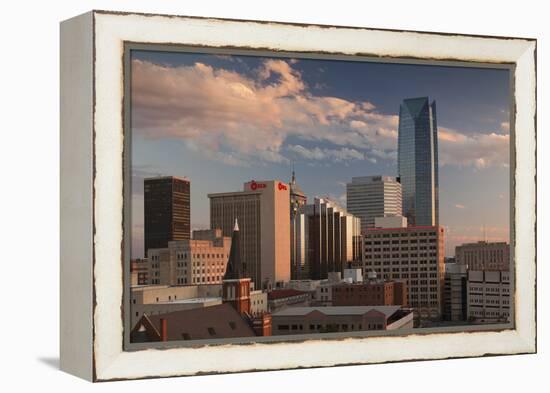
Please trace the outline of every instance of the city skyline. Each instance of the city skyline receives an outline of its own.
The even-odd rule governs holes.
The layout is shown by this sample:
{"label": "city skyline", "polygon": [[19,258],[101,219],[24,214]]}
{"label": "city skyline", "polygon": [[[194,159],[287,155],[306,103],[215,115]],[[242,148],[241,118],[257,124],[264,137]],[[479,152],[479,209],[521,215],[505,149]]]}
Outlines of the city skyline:
{"label": "city skyline", "polygon": [[[133,57],[132,90],[133,125],[132,257],[140,256],[143,233],[143,178],[159,175],[187,176],[191,182],[191,225],[192,229],[209,228],[208,193],[240,190],[242,184],[253,179],[290,181],[291,164],[296,168],[297,181],[309,199],[327,196],[345,208],[345,184],[355,176],[378,175],[397,176],[397,124],[399,103],[405,98],[427,95],[437,100],[440,150],[440,223],[447,231],[447,255],[454,255],[454,245],[482,239],[508,241],[508,114],[509,88],[507,71],[497,70],[355,62],[308,60],[154,52],[136,52]],[[439,86],[444,79],[447,89],[456,92],[451,99]],[[381,90],[391,90],[393,94],[380,94]],[[408,80],[419,81],[415,87]]]}

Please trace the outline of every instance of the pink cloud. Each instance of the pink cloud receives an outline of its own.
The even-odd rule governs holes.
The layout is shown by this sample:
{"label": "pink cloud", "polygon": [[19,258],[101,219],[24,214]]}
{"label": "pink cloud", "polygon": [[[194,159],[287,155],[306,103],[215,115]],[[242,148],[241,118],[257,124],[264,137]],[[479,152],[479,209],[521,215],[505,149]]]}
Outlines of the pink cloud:
{"label": "pink cloud", "polygon": [[[169,67],[138,60],[132,61],[132,122],[135,132],[149,139],[170,138],[183,140],[188,147],[199,151],[208,157],[233,165],[249,165],[254,162],[287,162],[283,149],[284,142],[290,135],[306,141],[324,141],[339,146],[339,154],[332,154],[332,159],[396,159],[398,116],[378,113],[373,103],[351,101],[337,97],[316,95],[311,92],[299,72],[292,66],[295,62],[271,58],[249,75],[200,63],[188,66]],[[478,168],[508,165],[508,134],[482,133],[467,135],[458,131],[439,127],[439,157],[441,165],[472,166]]]}

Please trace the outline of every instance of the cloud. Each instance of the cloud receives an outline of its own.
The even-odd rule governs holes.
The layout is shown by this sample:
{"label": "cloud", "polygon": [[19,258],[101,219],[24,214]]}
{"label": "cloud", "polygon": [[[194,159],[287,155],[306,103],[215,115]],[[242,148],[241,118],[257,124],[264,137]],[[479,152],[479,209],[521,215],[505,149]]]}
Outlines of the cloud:
{"label": "cloud", "polygon": [[[335,150],[331,156],[336,159],[359,159],[364,152],[359,151],[373,149],[378,137],[381,142],[388,135],[395,140],[395,125],[389,130],[387,118],[374,112],[374,104],[367,102],[355,102],[332,96],[320,96],[312,94],[302,79],[301,73],[292,67],[295,62],[271,59],[262,63],[260,67],[247,75],[201,63],[186,66],[170,67],[135,59],[132,64],[132,123],[135,131],[149,139],[170,138],[185,141],[187,146],[199,150],[209,157],[234,165],[245,165],[255,161],[282,162],[288,161],[281,153],[284,142],[288,136],[295,136],[306,141],[322,141],[343,147]],[[362,127],[358,129],[350,125],[353,120],[361,121]],[[395,142],[383,146],[395,149]]]}
{"label": "cloud", "polygon": [[505,134],[489,133],[478,133],[467,135],[451,129],[439,127],[439,161],[440,165],[471,166],[480,169],[490,167],[508,167],[509,163],[509,135]]}
{"label": "cloud", "polygon": [[461,209],[465,209],[465,206],[461,204],[455,204],[455,206],[454,204],[455,208]]}
{"label": "cloud", "polygon": [[[315,162],[323,159],[344,162],[355,160],[393,160],[397,159],[398,116],[379,113],[373,103],[366,101],[354,101],[332,96],[315,94],[304,81],[300,72],[294,66],[296,60],[267,59],[257,68],[246,73],[241,73],[198,62],[192,65],[171,67],[137,59],[132,61],[132,125],[135,132],[149,139],[166,138],[183,141],[185,145],[212,159],[234,166],[248,166],[260,163],[287,163],[286,151]],[[456,130],[440,127],[439,138],[440,165],[472,166],[478,168],[507,165],[509,137],[506,133],[484,133],[466,134]],[[308,143],[303,144],[328,143],[330,148],[306,149],[301,143],[285,150],[285,143],[290,136]]]}
{"label": "cloud", "polygon": [[314,147],[309,149],[301,145],[289,145],[286,149],[304,158],[311,160],[330,160],[338,162],[357,160],[363,160],[367,159],[364,153],[352,148],[343,147],[339,149],[333,149]]}
{"label": "cloud", "polygon": [[501,131],[506,134],[509,133],[510,123],[507,121],[503,122],[502,122],[500,126],[501,127]]}

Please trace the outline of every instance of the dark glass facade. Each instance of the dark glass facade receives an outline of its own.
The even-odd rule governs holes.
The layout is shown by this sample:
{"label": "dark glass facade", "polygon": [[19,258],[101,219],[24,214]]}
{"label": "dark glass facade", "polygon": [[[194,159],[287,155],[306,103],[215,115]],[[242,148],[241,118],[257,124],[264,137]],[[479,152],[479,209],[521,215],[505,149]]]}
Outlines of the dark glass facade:
{"label": "dark glass facade", "polygon": [[167,248],[169,241],[190,239],[190,182],[186,179],[174,177],[160,177],[156,178],[149,178],[144,180],[144,232],[145,256],[149,248]]}
{"label": "dark glass facade", "polygon": [[398,151],[398,171],[402,187],[403,204],[402,202],[403,216],[407,217],[409,225],[422,226],[430,226],[439,225],[438,176],[438,136],[436,114],[436,104],[434,100],[430,105],[428,97],[405,99],[400,107],[399,118]]}

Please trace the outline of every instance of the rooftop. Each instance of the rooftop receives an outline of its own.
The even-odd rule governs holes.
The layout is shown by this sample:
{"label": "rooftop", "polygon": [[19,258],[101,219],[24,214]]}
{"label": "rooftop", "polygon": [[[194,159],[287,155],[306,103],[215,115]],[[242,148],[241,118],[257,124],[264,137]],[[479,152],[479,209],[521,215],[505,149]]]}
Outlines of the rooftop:
{"label": "rooftop", "polygon": [[155,303],[151,303],[154,304],[172,305],[177,304],[197,304],[215,302],[221,302],[223,298],[219,297],[199,297],[195,298],[181,299],[170,301],[166,301]]}
{"label": "rooftop", "polygon": [[316,311],[328,316],[343,315],[362,315],[373,310],[383,313],[388,318],[402,308],[399,306],[326,306],[324,307],[290,307],[273,313],[273,316],[304,316],[312,312]]}
{"label": "rooftop", "polygon": [[[251,337],[255,336],[254,331],[238,312],[228,303],[221,304],[209,307],[180,311],[148,316],[141,319],[146,318],[150,321],[156,332],[149,331],[151,341],[160,331],[160,319],[166,320],[167,328],[167,340],[184,340],[207,339],[242,337]],[[135,341],[141,341],[139,335],[142,321],[136,325],[132,333],[137,336]]]}
{"label": "rooftop", "polygon": [[279,290],[274,290],[268,293],[268,300],[275,300],[280,299],[307,294],[309,293],[307,292],[294,289],[277,289]]}

